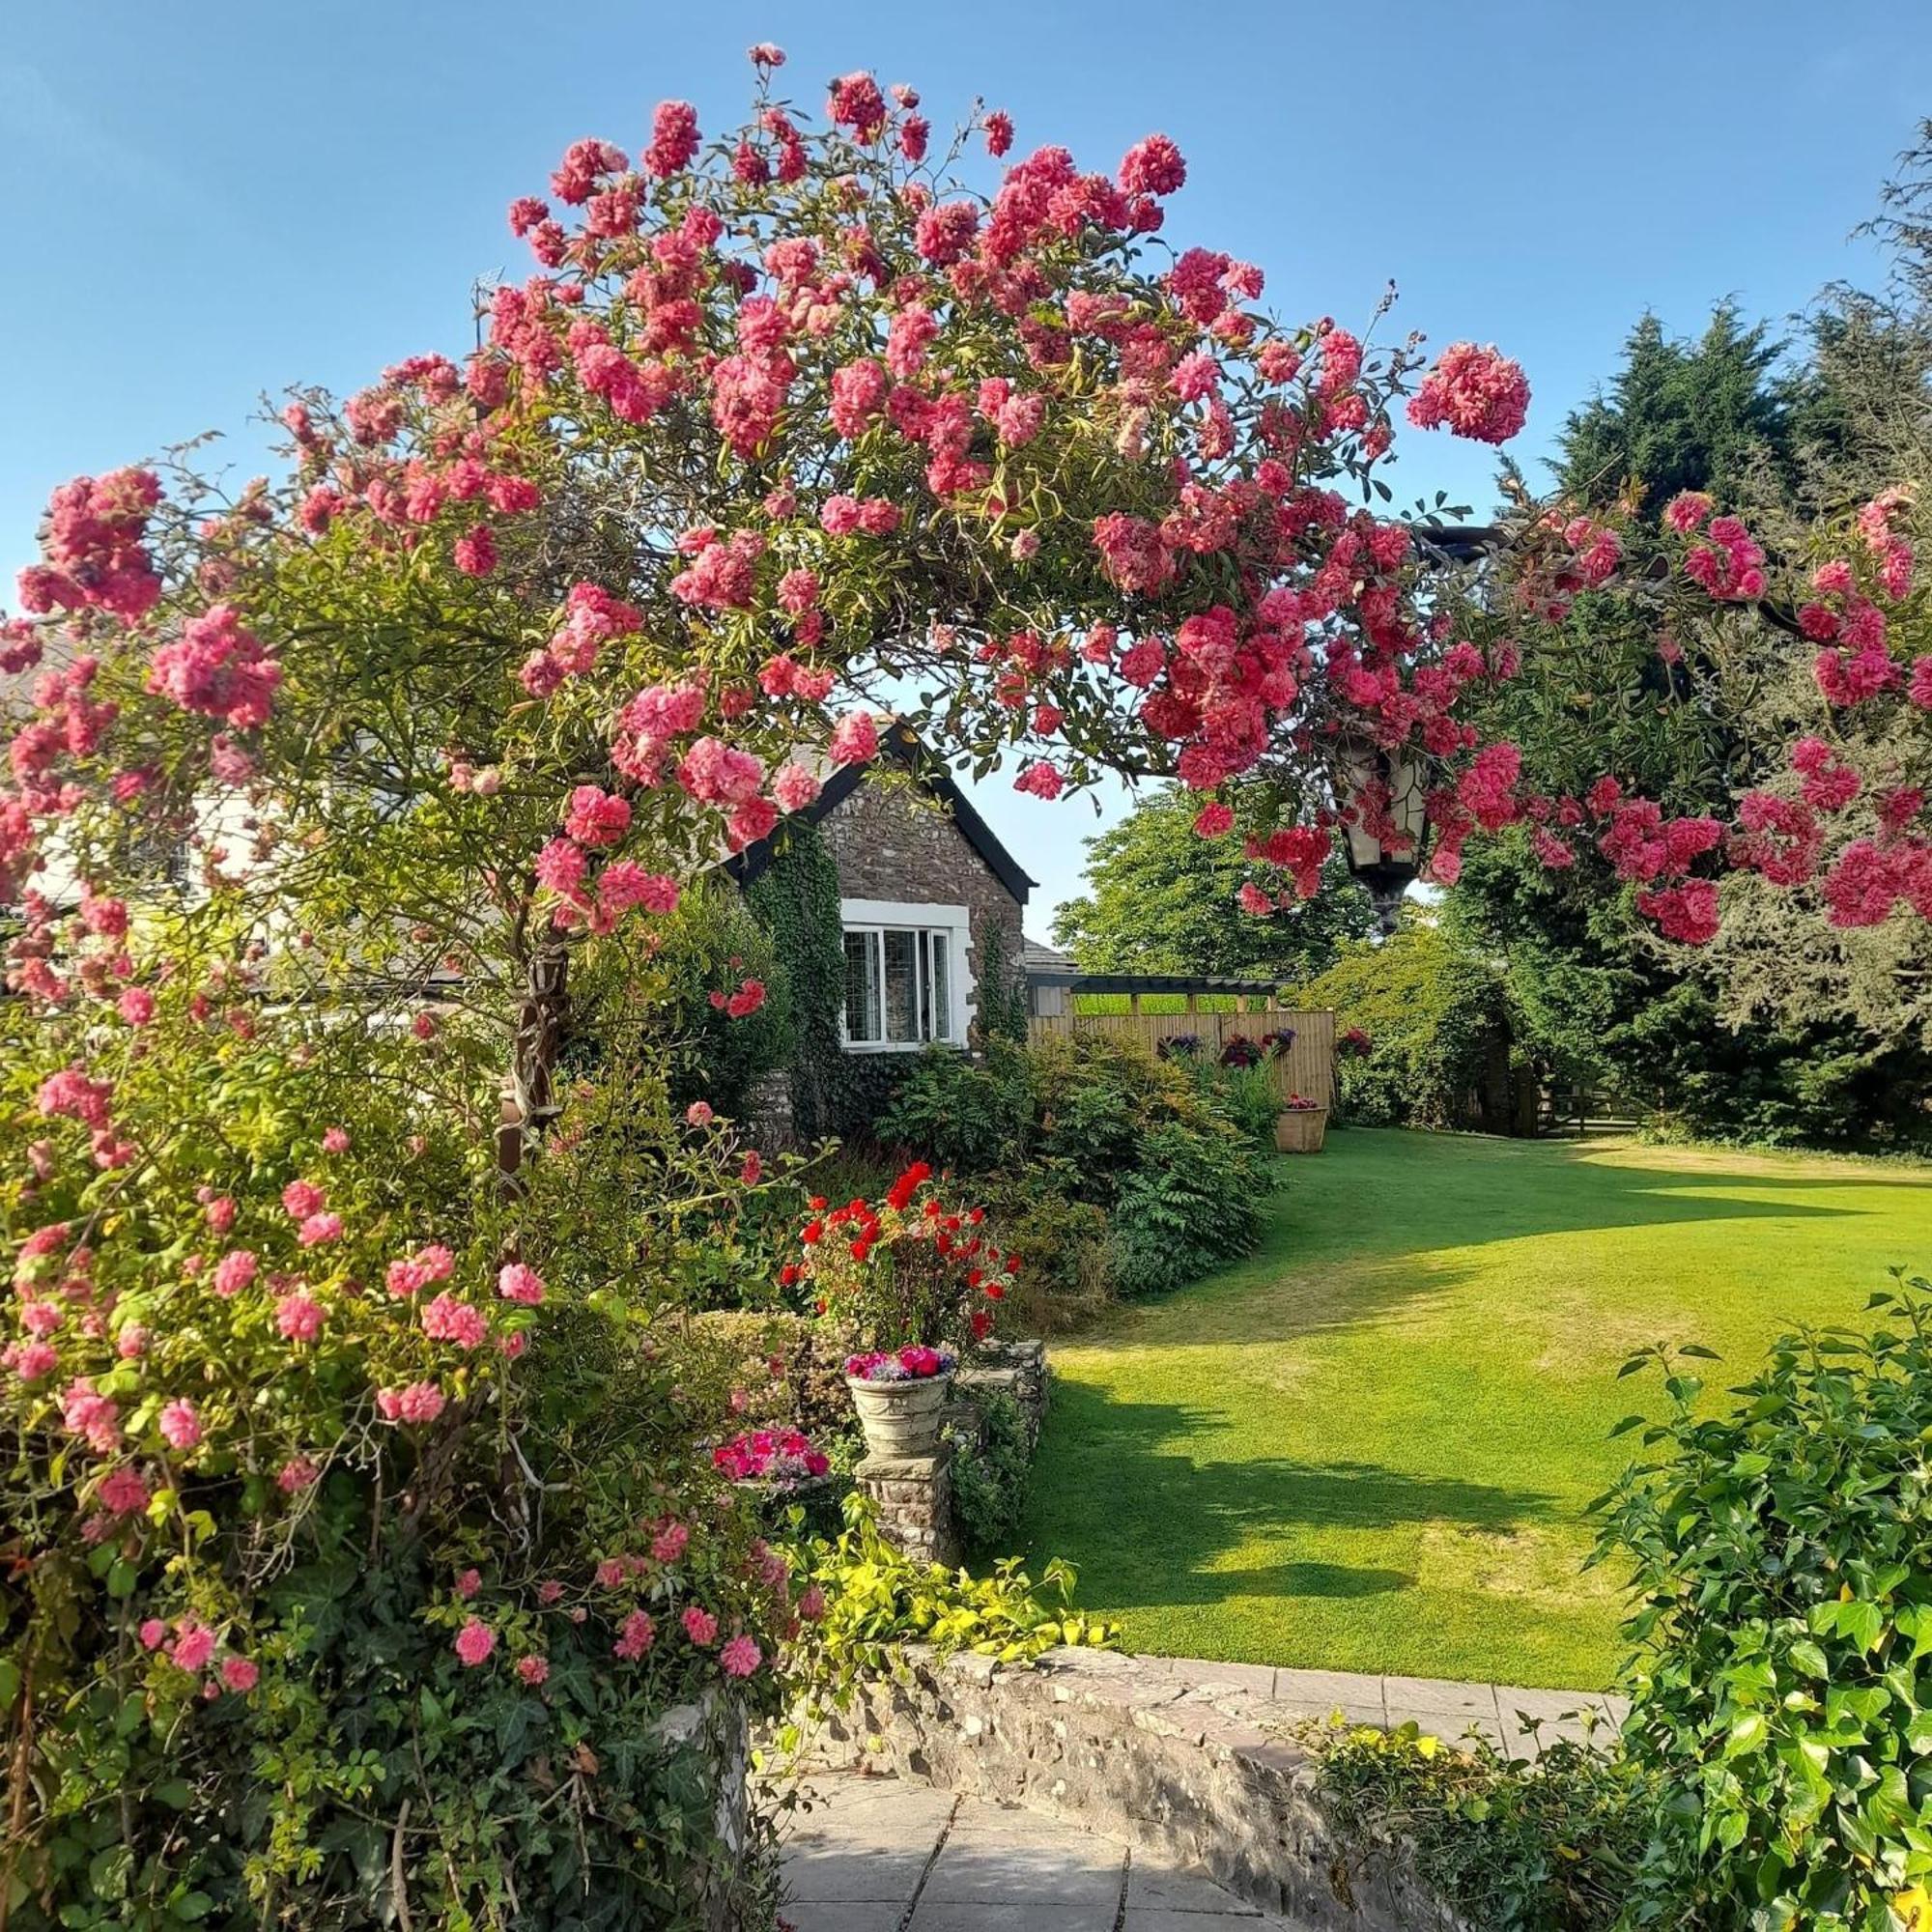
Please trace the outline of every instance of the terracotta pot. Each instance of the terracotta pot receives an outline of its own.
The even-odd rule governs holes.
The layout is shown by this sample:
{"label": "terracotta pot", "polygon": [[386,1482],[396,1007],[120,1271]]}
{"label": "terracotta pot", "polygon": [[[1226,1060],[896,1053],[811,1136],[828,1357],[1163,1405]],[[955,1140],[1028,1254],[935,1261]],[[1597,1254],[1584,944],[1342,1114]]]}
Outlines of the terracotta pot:
{"label": "terracotta pot", "polygon": [[850,1377],[845,1379],[860,1419],[868,1450],[877,1455],[899,1458],[930,1456],[937,1447],[952,1376],[951,1371],[932,1377],[903,1380],[873,1380]]}
{"label": "terracotta pot", "polygon": [[1316,1153],[1322,1150],[1329,1109],[1324,1106],[1309,1109],[1284,1109],[1277,1114],[1276,1144],[1279,1151],[1297,1153]]}

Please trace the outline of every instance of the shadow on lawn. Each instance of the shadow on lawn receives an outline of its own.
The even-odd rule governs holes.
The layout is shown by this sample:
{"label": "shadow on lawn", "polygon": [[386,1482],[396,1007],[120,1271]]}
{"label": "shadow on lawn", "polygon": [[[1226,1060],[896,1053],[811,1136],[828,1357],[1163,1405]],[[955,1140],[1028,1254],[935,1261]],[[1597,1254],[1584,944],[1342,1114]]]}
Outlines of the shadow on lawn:
{"label": "shadow on lawn", "polygon": [[1191,1345],[1262,1340],[1276,1342],[1360,1324],[1391,1307],[1450,1290],[1478,1270],[1476,1263],[1446,1261],[1442,1252],[1548,1235],[1727,1221],[1857,1219],[1869,1208],[1792,1197],[1866,1186],[1862,1173],[1824,1179],[1718,1168],[1708,1170],[1623,1166],[1589,1157],[1603,1150],[1586,1145],[1353,1128],[1338,1135],[1326,1156],[1287,1163],[1283,1187],[1271,1203],[1258,1252],[1160,1302],[1125,1310],[1080,1339],[1096,1347],[1148,1345],[1168,1335]]}
{"label": "shadow on lawn", "polygon": [[1037,1470],[1028,1541],[1035,1549],[1077,1549],[1083,1601],[1142,1606],[1218,1603],[1235,1596],[1357,1598],[1406,1589],[1416,1577],[1398,1570],[1292,1558],[1241,1569],[1215,1568],[1218,1558],[1257,1538],[1295,1548],[1296,1532],[1322,1529],[1384,1529],[1406,1523],[1442,1522],[1502,1534],[1555,1513],[1554,1500],[1541,1492],[1407,1473],[1365,1463],[1308,1463],[1280,1459],[1199,1464],[1165,1448],[1216,1427],[1213,1412],[1178,1405],[1117,1402],[1092,1384],[1057,1383]]}

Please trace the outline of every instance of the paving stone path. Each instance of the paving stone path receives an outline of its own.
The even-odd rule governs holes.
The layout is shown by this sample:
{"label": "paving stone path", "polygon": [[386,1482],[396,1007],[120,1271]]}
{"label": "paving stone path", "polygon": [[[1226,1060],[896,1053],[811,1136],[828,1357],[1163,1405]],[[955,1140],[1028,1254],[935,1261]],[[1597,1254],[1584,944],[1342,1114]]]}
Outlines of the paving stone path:
{"label": "paving stone path", "polygon": [[[1296,1932],[1293,1920],[1263,1915],[1201,1874],[1036,1811],[1000,1805],[889,1776],[822,1771],[805,1780],[811,1802],[789,1837],[783,1864],[790,1902],[782,1910],[796,1932]],[[1531,1755],[1554,1735],[1582,1736],[1586,1709],[1614,1723],[1623,1714],[1618,1700],[1577,1692],[1189,1661],[1146,1661],[1211,1695],[1226,1692],[1250,1714],[1280,1723],[1340,1712],[1354,1722],[1393,1728],[1406,1721],[1453,1741],[1474,1729],[1516,1755]]]}
{"label": "paving stone path", "polygon": [[1475,1730],[1513,1756],[1534,1757],[1542,1745],[1559,1737],[1582,1739],[1590,1726],[1583,1713],[1593,1714],[1605,1737],[1625,1716],[1626,1701],[1610,1695],[1389,1675],[1383,1676],[1173,1659],[1162,1666],[1191,1683],[1247,1692],[1260,1705],[1273,1705],[1269,1718],[1324,1718],[1338,1710],[1351,1722],[1394,1729],[1408,1721],[1452,1742]]}
{"label": "paving stone path", "polygon": [[795,1932],[1295,1932],[1292,1921],[1260,1914],[1207,1878],[1034,1812],[985,1804],[890,1776],[818,1774],[807,1780],[813,1802],[787,1842],[784,1863],[788,1901],[781,1911]]}

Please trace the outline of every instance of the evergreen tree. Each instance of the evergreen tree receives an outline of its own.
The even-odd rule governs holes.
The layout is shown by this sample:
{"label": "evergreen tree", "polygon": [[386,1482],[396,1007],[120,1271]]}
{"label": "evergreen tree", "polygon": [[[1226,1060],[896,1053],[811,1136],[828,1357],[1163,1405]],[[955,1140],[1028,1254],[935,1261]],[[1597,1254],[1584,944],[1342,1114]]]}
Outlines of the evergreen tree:
{"label": "evergreen tree", "polygon": [[1669,338],[1655,314],[1643,314],[1626,341],[1622,367],[1605,391],[1569,417],[1559,440],[1558,484],[1564,496],[1590,507],[1605,508],[1634,488],[1639,517],[1653,521],[1664,502],[1683,490],[1702,489],[1732,504],[1746,495],[1763,466],[1783,480],[1791,471],[1789,395],[1776,371],[1785,345],[1770,336],[1765,323],[1744,326],[1733,302],[1718,305],[1701,338]]}

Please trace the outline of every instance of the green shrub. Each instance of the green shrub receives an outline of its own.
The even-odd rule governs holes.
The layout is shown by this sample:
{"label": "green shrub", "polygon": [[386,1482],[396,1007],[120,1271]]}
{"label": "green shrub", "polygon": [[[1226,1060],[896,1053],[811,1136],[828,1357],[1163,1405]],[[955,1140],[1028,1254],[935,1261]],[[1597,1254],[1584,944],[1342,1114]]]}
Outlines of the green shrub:
{"label": "green shrub", "polygon": [[1023,1160],[1033,1121],[1033,1091],[1026,1051],[999,1041],[979,1061],[947,1046],[934,1046],[916,1056],[875,1126],[879,1141],[963,1176],[986,1175]]}
{"label": "green shrub", "polygon": [[1275,1121],[1282,1107],[1282,1098],[1273,1068],[1265,1064],[1248,1067],[1219,1065],[1209,1063],[1196,1063],[1195,1070],[1209,1103],[1221,1109],[1248,1141],[1260,1149],[1272,1151],[1275,1143]]}
{"label": "green shrub", "polygon": [[1388,1863],[1412,1874],[1435,1902],[1479,1932],[1604,1932],[1615,1923],[1644,1852],[1654,1804],[1653,1788],[1625,1763],[1592,1745],[1552,1737],[1534,1762],[1511,1759],[1483,1739],[1468,1739],[1452,1747],[1409,1722],[1392,1732],[1334,1723],[1303,1734],[1317,1754],[1324,1807],[1351,1863],[1375,1871]]}
{"label": "green shrub", "polygon": [[1178,1105],[1186,1106],[1196,1091],[1185,1068],[1159,1062],[1140,1043],[1094,1032],[1049,1037],[1033,1050],[1037,1159],[1062,1177],[1064,1188],[1072,1198],[1111,1204],[1122,1175],[1136,1163],[1143,1125]]}
{"label": "green shrub", "polygon": [[985,1205],[1007,1249],[1020,1260],[1017,1285],[1009,1297],[1008,1332],[1045,1336],[1069,1327],[1099,1313],[1114,1297],[1114,1251],[1106,1210],[1094,1203],[1072,1200],[1059,1190],[1052,1176],[1022,1174],[1016,1177],[994,1177],[986,1191]]}
{"label": "green shrub", "polygon": [[1672,1413],[1643,1435],[1655,1458],[1633,1467],[1605,1498],[1598,1558],[1632,1566],[1636,1606],[1630,1620],[1634,1706],[1622,1735],[1631,1764],[1665,1790],[1632,1907],[1632,1922],[1671,1926],[1881,1928],[1923,1924],[1932,1879],[1932,1379],[1931,1284],[1918,1279],[1869,1303],[1884,1324],[1869,1335],[1837,1328],[1783,1337],[1725,1414],[1703,1413],[1703,1384],[1683,1361],[1647,1350],[1625,1367],[1662,1369]]}
{"label": "green shrub", "polygon": [[909,1058],[895,1095],[878,1118],[880,1139],[976,1180],[982,1202],[998,1213],[1003,1241],[1022,1257],[1020,1313],[1032,1332],[1048,1332],[1100,1307],[1116,1289],[1134,1293],[1162,1293],[1256,1244],[1269,1170],[1258,1151],[1271,1148],[1278,1102],[1269,1072],[1159,1059],[1137,1039],[1083,1031],[1022,1048],[996,1040],[980,1062],[944,1048]]}
{"label": "green shrub", "polygon": [[978,1401],[980,1427],[978,1433],[949,1429],[958,1452],[952,1466],[953,1518],[968,1554],[982,1557],[1011,1549],[1030,1494],[1032,1456],[1025,1417],[1010,1396],[995,1394]]}
{"label": "green shrub", "polygon": [[1173,1121],[1149,1128],[1140,1138],[1136,1165],[1124,1176],[1111,1216],[1116,1248],[1116,1280],[1122,1295],[1145,1296],[1167,1293],[1208,1272],[1218,1264],[1251,1251],[1260,1239],[1263,1202],[1269,1185],[1266,1169],[1236,1137]]}
{"label": "green shrub", "polygon": [[[845,1500],[845,1527],[834,1541],[807,1543],[802,1552],[805,1569],[825,1597],[824,1616],[805,1632],[796,1663],[816,1702],[848,1703],[860,1677],[890,1672],[898,1664],[897,1646],[910,1641],[929,1645],[941,1656],[967,1651],[1006,1663],[1032,1662],[1059,1645],[1115,1649],[1119,1640],[1116,1628],[1079,1613],[1071,1606],[1076,1573],[1059,1558],[1047,1562],[1037,1584],[1015,1557],[999,1560],[985,1578],[911,1557],[878,1532],[869,1504],[856,1493]],[[793,1749],[803,1739],[795,1726],[781,1733],[781,1747]]]}

